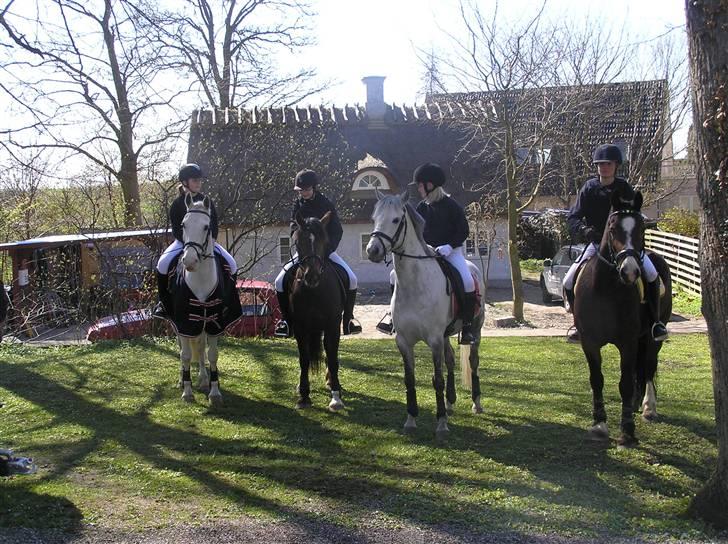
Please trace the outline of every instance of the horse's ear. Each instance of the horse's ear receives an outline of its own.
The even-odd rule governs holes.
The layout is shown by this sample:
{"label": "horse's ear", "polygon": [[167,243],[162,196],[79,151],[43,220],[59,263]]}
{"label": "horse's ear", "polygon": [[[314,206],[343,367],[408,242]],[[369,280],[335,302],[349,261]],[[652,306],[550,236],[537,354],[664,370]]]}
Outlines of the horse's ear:
{"label": "horse's ear", "polygon": [[377,186],[374,187],[375,195],[378,201],[383,199],[384,198],[384,194],[380,191],[379,190]]}
{"label": "horse's ear", "polygon": [[211,205],[211,202],[209,197],[207,196],[205,196],[203,200],[203,204],[205,208],[210,209]]}
{"label": "horse's ear", "polygon": [[193,199],[191,194],[189,193],[187,193],[185,197],[185,204],[187,209],[189,210],[189,209],[193,204]]}
{"label": "horse's ear", "polygon": [[329,211],[324,214],[320,220],[322,225],[326,226],[331,218],[331,211]]}
{"label": "horse's ear", "polygon": [[305,219],[302,214],[298,210],[295,215],[294,219],[296,223],[297,223],[299,227],[303,227],[305,223]]}
{"label": "horse's ear", "polygon": [[401,195],[400,193],[399,197],[403,205],[407,204],[407,203],[409,199],[409,191],[405,189],[405,190]]}
{"label": "horse's ear", "polygon": [[633,207],[635,211],[640,211],[643,203],[643,196],[641,192],[642,191],[636,191],[633,203]]}

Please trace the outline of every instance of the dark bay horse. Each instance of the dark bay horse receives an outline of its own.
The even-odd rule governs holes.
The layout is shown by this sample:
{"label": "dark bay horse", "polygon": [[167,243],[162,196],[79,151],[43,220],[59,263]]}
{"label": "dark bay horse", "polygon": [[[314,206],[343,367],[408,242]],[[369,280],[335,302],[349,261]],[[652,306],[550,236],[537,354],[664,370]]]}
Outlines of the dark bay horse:
{"label": "dark bay horse", "polygon": [[287,290],[290,302],[291,319],[299,353],[300,373],[298,388],[299,397],[296,405],[298,409],[311,407],[309,375],[309,368],[316,370],[320,367],[322,340],[326,356],[328,384],[331,390],[331,400],[328,406],[330,411],[338,411],[346,407],[341,399],[341,389],[338,377],[339,362],[338,357],[342,316],[345,297],[344,288],[332,263],[327,257],[328,236],[325,228],[330,218],[330,212],[320,218],[304,218],[299,214],[296,218],[298,229],[294,232],[292,240],[298,257],[298,263],[294,273],[287,278]]}
{"label": "dark bay horse", "polygon": [[[648,305],[641,302],[639,281],[644,250],[644,220],[640,211],[643,199],[639,190],[633,200],[623,200],[617,192],[612,196],[612,211],[609,216],[598,254],[585,264],[576,281],[574,312],[576,326],[581,336],[581,345],[589,366],[590,382],[593,394],[593,425],[589,431],[594,438],[607,440],[608,434],[603,395],[604,380],[601,368],[601,347],[609,343],[616,346],[620,354],[620,375],[619,389],[622,403],[621,432],[617,442],[619,447],[631,447],[636,445],[634,414],[643,395],[643,417],[648,420],[656,416],[654,378],[662,342],[653,341],[650,331],[651,320]],[[650,259],[657,270],[665,289],[660,302],[660,320],[667,323],[671,314],[671,276],[666,262],[658,254],[650,253]]]}

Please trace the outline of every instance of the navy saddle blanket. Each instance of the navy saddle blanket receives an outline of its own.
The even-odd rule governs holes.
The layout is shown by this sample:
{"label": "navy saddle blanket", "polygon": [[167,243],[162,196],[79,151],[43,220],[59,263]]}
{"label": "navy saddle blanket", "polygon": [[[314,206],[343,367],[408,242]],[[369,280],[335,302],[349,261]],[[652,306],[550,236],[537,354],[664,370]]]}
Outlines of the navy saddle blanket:
{"label": "navy saddle blanket", "polygon": [[173,301],[172,323],[180,336],[194,337],[200,335],[203,331],[212,336],[218,336],[225,332],[226,328],[242,317],[242,310],[239,297],[232,272],[221,255],[215,254],[218,279],[218,283],[211,295],[204,301],[198,300],[184,281],[184,268],[176,266],[176,262],[172,263],[169,283]]}

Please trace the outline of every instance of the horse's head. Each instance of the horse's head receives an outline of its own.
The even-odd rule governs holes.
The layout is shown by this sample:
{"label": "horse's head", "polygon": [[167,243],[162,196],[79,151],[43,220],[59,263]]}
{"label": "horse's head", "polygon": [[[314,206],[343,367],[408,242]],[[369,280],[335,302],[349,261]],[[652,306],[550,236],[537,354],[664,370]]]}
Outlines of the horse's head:
{"label": "horse's head", "polygon": [[644,248],[644,218],[640,210],[644,199],[638,190],[632,200],[625,199],[616,191],[612,196],[612,211],[609,216],[602,242],[602,248],[606,244],[618,273],[621,282],[628,285],[634,284],[640,276],[641,265]]}
{"label": "horse's head", "polygon": [[292,239],[298,258],[300,274],[306,287],[313,288],[317,287],[323,272],[326,256],[326,250],[329,242],[326,227],[332,214],[328,212],[320,219],[314,217],[308,218],[303,218],[300,213],[296,215],[295,220],[298,227],[294,233]]}
{"label": "horse's head", "polygon": [[372,217],[374,224],[374,229],[371,234],[366,250],[369,260],[376,263],[380,262],[385,258],[387,253],[395,249],[403,242],[402,235],[406,220],[406,207],[410,194],[406,191],[400,195],[383,195],[376,189],[377,200]]}
{"label": "horse's head", "polygon": [[187,212],[182,220],[184,249],[182,256],[182,264],[187,271],[194,271],[199,261],[212,257],[213,249],[212,237],[210,227],[211,218],[210,213],[211,207],[209,198],[205,197],[202,201],[193,202],[191,194],[187,194],[185,201]]}

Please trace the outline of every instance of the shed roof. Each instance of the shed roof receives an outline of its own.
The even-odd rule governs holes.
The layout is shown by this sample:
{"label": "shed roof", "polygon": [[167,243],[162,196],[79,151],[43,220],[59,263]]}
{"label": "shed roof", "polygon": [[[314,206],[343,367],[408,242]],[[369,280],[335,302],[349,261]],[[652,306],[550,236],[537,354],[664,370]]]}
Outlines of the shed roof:
{"label": "shed roof", "polygon": [[118,240],[118,239],[133,238],[171,234],[171,229],[144,229],[142,230],[133,230],[106,232],[94,232],[82,234],[60,235],[52,235],[36,238],[0,244],[0,250],[5,251],[16,249],[30,249],[47,248],[68,245],[76,242]]}

